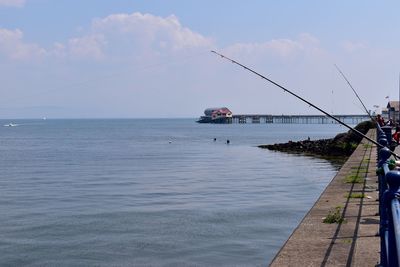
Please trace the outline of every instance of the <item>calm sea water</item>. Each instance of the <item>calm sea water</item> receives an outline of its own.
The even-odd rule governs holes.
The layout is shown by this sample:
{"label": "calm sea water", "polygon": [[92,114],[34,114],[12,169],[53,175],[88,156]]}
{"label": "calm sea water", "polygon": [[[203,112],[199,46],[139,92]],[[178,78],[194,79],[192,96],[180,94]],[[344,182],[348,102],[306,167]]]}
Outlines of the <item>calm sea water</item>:
{"label": "calm sea water", "polygon": [[339,125],[273,125],[269,124],[225,125],[196,124],[192,119],[168,119],[138,120],[14,120],[18,127],[2,127],[11,121],[0,120],[0,266],[259,266],[267,266],[274,256],[335,174],[338,168],[325,160],[258,149],[255,145],[293,140],[331,137],[346,130]]}

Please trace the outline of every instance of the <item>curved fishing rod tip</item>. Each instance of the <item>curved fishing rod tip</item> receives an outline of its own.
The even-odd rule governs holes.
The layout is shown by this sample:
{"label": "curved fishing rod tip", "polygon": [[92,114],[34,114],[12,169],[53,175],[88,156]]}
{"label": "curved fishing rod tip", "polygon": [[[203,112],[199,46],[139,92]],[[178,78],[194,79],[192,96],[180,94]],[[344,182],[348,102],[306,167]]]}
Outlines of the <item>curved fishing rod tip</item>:
{"label": "curved fishing rod tip", "polygon": [[214,50],[209,51],[213,53],[214,53],[222,57],[225,57],[223,55],[219,53]]}

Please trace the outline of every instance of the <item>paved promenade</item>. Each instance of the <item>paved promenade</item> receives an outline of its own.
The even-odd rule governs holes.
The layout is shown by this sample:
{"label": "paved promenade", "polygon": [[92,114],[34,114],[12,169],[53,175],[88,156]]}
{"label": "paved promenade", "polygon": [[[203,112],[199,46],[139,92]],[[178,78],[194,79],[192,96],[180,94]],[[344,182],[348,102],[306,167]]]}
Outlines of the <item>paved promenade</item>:
{"label": "paved promenade", "polygon": [[[377,179],[376,173],[377,147],[364,139],[334,178],[277,255],[269,266],[358,266],[362,267],[375,266],[379,261],[380,239],[377,235],[379,228],[378,204]],[[344,219],[344,223],[323,224],[323,218],[338,208]],[[370,130],[368,136],[375,139],[375,130]],[[358,180],[351,184],[351,180]]]}

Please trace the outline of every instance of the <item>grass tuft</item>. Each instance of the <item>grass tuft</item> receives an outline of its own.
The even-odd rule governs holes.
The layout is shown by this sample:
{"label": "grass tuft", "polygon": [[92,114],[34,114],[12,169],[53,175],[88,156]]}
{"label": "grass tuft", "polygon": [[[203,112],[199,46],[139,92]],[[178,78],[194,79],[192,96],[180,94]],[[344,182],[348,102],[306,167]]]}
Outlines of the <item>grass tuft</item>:
{"label": "grass tuft", "polygon": [[366,148],[372,148],[372,144],[363,144],[363,147]]}
{"label": "grass tuft", "polygon": [[363,182],[363,178],[356,174],[354,174],[346,176],[345,181],[345,183],[361,183]]}
{"label": "grass tuft", "polygon": [[336,223],[341,223],[345,220],[344,219],[341,214],[342,208],[341,206],[338,206],[334,209],[330,211],[329,211],[328,215],[324,218],[323,223],[331,224]]}
{"label": "grass tuft", "polygon": [[346,197],[349,198],[360,198],[358,199],[363,198],[365,197],[365,194],[363,193],[350,193],[352,194],[347,194]]}

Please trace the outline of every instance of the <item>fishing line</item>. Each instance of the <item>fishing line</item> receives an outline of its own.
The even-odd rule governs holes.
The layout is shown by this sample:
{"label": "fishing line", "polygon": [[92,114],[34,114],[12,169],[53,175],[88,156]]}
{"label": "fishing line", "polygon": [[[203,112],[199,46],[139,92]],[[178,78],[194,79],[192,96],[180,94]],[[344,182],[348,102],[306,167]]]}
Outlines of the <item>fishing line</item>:
{"label": "fishing line", "polygon": [[[386,147],[380,144],[376,141],[365,135],[356,129],[341,121],[327,112],[323,110],[317,106],[293,92],[283,86],[272,80],[263,75],[244,65],[213,50],[211,52],[233,63],[256,75],[278,87],[284,91],[294,96],[327,116],[332,119],[364,138],[381,148],[382,148]],[[391,151],[390,153],[396,157],[400,157],[398,155]]]}
{"label": "fishing line", "polygon": [[375,121],[361,99],[356,91],[351,84],[347,78],[344,74],[336,64],[334,64],[334,65],[338,71],[342,76],[350,87],[360,102],[364,108],[364,109],[368,115],[371,119],[371,120]]}

